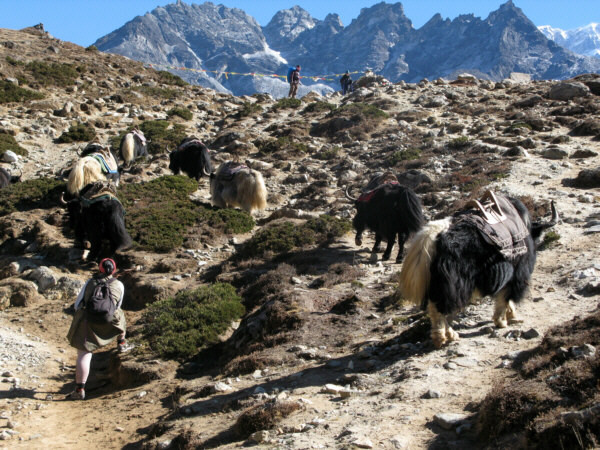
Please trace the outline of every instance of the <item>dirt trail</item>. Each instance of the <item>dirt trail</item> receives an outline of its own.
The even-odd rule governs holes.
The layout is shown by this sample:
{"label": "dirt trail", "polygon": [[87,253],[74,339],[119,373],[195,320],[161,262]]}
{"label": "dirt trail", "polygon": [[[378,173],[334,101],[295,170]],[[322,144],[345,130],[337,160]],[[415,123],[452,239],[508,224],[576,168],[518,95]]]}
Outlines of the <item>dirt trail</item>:
{"label": "dirt trail", "polygon": [[[460,341],[442,349],[419,352],[404,358],[393,358],[385,369],[368,375],[370,385],[367,390],[342,401],[320,392],[327,380],[315,380],[299,389],[287,385],[291,399],[305,399],[309,405],[306,410],[285,420],[283,426],[312,422],[318,417],[329,425],[295,435],[285,443],[288,448],[332,448],[345,441],[340,435],[349,429],[351,437],[364,436],[377,448],[393,448],[405,444],[412,448],[422,448],[441,440],[450,444],[461,437],[452,432],[442,431],[431,424],[433,416],[441,412],[464,413],[470,402],[480,402],[494,383],[510,379],[512,369],[504,368],[507,354],[533,347],[549,327],[590,312],[598,306],[598,296],[589,298],[573,295],[573,284],[562,281],[573,271],[585,269],[598,261],[600,237],[596,234],[584,235],[579,223],[571,223],[573,218],[585,218],[599,212],[596,203],[582,203],[578,197],[586,192],[563,187],[560,180],[574,177],[587,163],[572,163],[566,166],[534,156],[517,162],[509,177],[501,182],[500,188],[517,195],[528,195],[555,200],[564,221],[557,229],[561,237],[559,244],[539,253],[529,297],[518,310],[524,324],[497,331],[497,337],[490,337],[492,307],[489,301],[469,307],[457,328],[462,337]],[[3,351],[18,354],[22,346],[42,360],[42,364],[27,364],[28,359],[6,359],[0,363],[4,382],[0,384],[0,426],[0,430],[14,430],[19,433],[6,442],[0,442],[0,448],[121,448],[139,441],[146,436],[149,427],[172,412],[169,398],[175,387],[185,382],[175,379],[173,370],[165,370],[163,379],[134,388],[115,391],[109,387],[97,387],[89,392],[89,400],[78,402],[64,400],[74,374],[75,351],[63,340],[71,320],[62,310],[65,305],[46,300],[32,307],[9,309],[0,313],[1,337],[10,343]],[[231,416],[202,415],[179,421],[181,428],[188,424],[199,430],[222,429]],[[273,370],[269,376],[271,381],[294,379],[294,375],[315,366],[308,362],[305,367],[286,368],[279,372]],[[534,328],[541,336],[536,338],[517,340],[503,337],[512,330],[526,331]],[[367,287],[383,275],[380,266],[367,266],[368,274],[360,281]],[[238,391],[262,383],[250,377],[244,377],[233,384]],[[93,358],[104,362],[116,350],[112,348]],[[424,399],[424,394],[431,390],[436,398]],[[357,333],[357,341],[368,341],[368,337]],[[17,386],[7,374],[20,378]],[[396,271],[400,265],[384,265]],[[397,330],[383,338],[393,339]],[[94,385],[102,386],[97,376]],[[375,311],[375,305],[371,301],[370,310]]]}

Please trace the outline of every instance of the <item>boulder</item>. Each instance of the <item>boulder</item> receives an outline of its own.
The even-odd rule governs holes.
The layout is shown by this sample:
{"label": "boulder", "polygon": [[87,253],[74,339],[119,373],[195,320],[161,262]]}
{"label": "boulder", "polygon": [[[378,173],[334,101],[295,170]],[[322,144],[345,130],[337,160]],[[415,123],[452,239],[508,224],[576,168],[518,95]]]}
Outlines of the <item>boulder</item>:
{"label": "boulder", "polygon": [[579,82],[563,82],[553,86],[548,93],[548,97],[553,100],[558,100],[567,101],[577,97],[582,97],[587,95],[590,93],[590,89],[584,84]]}
{"label": "boulder", "polygon": [[8,163],[13,163],[17,162],[19,157],[16,153],[10,150],[6,150],[3,154],[2,157],[2,161]]}
{"label": "boulder", "polygon": [[29,306],[41,300],[41,297],[38,293],[37,285],[31,281],[24,280],[17,278],[9,278],[4,280],[0,281],[0,290],[2,290],[4,297],[9,296],[11,306]]}
{"label": "boulder", "polygon": [[54,287],[57,283],[57,278],[51,269],[45,266],[43,266],[33,270],[28,277],[37,283],[38,287],[38,292],[42,293],[48,289]]}

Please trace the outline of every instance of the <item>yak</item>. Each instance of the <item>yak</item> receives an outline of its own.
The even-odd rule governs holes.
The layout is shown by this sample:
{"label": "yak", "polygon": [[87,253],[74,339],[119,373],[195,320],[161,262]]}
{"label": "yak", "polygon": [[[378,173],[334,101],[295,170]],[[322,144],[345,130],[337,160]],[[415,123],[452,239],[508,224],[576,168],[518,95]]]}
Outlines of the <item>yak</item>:
{"label": "yak", "polygon": [[353,225],[356,231],[355,242],[358,246],[362,245],[362,234],[367,228],[375,233],[375,242],[372,252],[373,256],[380,251],[381,240],[387,240],[387,246],[382,257],[384,261],[389,259],[397,236],[399,248],[396,261],[401,263],[402,259],[405,241],[413,234],[420,230],[425,221],[421,203],[417,195],[412,190],[397,183],[396,178],[391,172],[387,172],[373,176],[361,195],[357,198],[352,197],[346,188],[346,197],[354,202],[357,211],[353,221]]}
{"label": "yak", "polygon": [[260,210],[266,208],[267,193],[264,181],[261,173],[237,162],[230,161],[220,165],[215,175],[211,173],[210,186],[211,197],[213,205],[223,208],[236,206],[241,208],[250,214],[255,210]]}
{"label": "yak", "polygon": [[116,196],[116,186],[110,181],[99,181],[87,185],[80,191],[80,196],[67,202],[63,201],[68,210],[70,227],[74,230],[76,241],[89,250],[88,258],[93,260],[99,256],[103,249],[103,241],[109,241],[109,255],[113,255],[117,251],[129,248],[132,244],[132,240],[125,226],[125,210]]}
{"label": "yak", "polygon": [[203,175],[210,177],[213,170],[208,148],[199,140],[195,137],[189,137],[182,140],[175,151],[170,152],[169,157],[170,161],[169,168],[174,174],[178,174],[181,170],[191,178],[195,178],[198,182]]}
{"label": "yak", "polygon": [[403,297],[427,310],[432,324],[431,336],[434,346],[439,348],[449,341],[457,340],[459,336],[448,324],[446,316],[462,311],[470,301],[479,297],[490,296],[496,301],[493,316],[494,324],[500,329],[517,320],[515,306],[525,295],[536,259],[535,241],[544,230],[555,225],[559,219],[554,203],[551,204],[552,218],[547,222],[539,221],[532,223],[528,210],[519,199],[494,194],[488,190],[480,202],[469,203],[466,209],[449,218],[428,223],[413,239],[408,250],[400,275],[400,286]]}
{"label": "yak", "polygon": [[131,132],[127,133],[122,139],[120,143],[120,155],[124,162],[124,166],[128,167],[132,164],[134,160],[140,157],[148,156],[147,146],[148,142],[142,132],[138,128],[134,128]]}
{"label": "yak", "polygon": [[15,175],[11,175],[6,169],[2,168],[0,168],[0,188],[4,188],[7,187],[11,184],[13,184],[19,182],[21,178],[22,174],[22,171],[21,174],[17,176]]}
{"label": "yak", "polygon": [[77,195],[82,189],[85,186],[96,181],[111,180],[118,186],[120,175],[117,164],[117,160],[110,150],[98,143],[94,142],[89,144],[82,152],[79,159],[72,168],[69,173],[67,183],[67,190],[72,195]]}

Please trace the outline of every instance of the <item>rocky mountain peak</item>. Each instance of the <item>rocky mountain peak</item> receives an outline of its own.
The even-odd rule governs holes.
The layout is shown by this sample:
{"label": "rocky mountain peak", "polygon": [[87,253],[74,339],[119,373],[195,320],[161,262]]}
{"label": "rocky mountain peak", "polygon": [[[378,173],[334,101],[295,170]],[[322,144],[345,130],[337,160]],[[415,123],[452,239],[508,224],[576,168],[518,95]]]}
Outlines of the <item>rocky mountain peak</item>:
{"label": "rocky mountain peak", "polygon": [[304,9],[297,5],[291,8],[278,11],[267,25],[263,28],[263,32],[268,41],[275,47],[279,47],[286,42],[292,42],[302,33],[313,28],[318,22]]}

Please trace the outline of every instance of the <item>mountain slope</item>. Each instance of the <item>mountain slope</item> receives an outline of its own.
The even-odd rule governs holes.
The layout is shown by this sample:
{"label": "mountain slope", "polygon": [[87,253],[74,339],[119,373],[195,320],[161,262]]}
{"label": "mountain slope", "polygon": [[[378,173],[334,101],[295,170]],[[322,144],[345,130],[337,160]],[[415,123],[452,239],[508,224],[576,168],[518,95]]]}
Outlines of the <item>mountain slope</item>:
{"label": "mountain slope", "polygon": [[547,38],[552,40],[558,44],[578,54],[600,58],[600,23],[591,23],[591,24],[571,30],[563,30],[558,28],[554,28],[548,25],[539,27],[539,29]]}
{"label": "mountain slope", "polygon": [[[530,73],[533,79],[565,79],[585,72],[600,72],[600,63],[597,59],[574,54],[548,38],[510,1],[502,5],[484,20],[469,14],[445,20],[438,14],[420,29],[414,29],[410,20],[406,17],[401,3],[389,4],[384,2],[362,9],[358,17],[345,27],[337,15],[331,13],[321,22],[299,6],[279,11],[266,26],[261,28],[255,20],[242,11],[210,3],[188,5],[180,1],[157,9],[129,22],[119,29],[97,41],[95,46],[104,51],[117,53],[142,61],[174,66],[184,66],[197,71],[176,72],[189,81],[240,95],[264,92],[283,97],[288,90],[285,81],[277,78],[258,76],[225,76],[223,72],[270,74],[285,74],[289,65],[302,64],[304,76],[333,74],[370,69],[393,81],[417,81],[423,78],[452,77],[461,72],[469,72],[481,78],[500,80],[515,72]],[[304,78],[301,96],[312,89],[322,93],[338,88],[336,77],[329,77],[328,86]]]}

